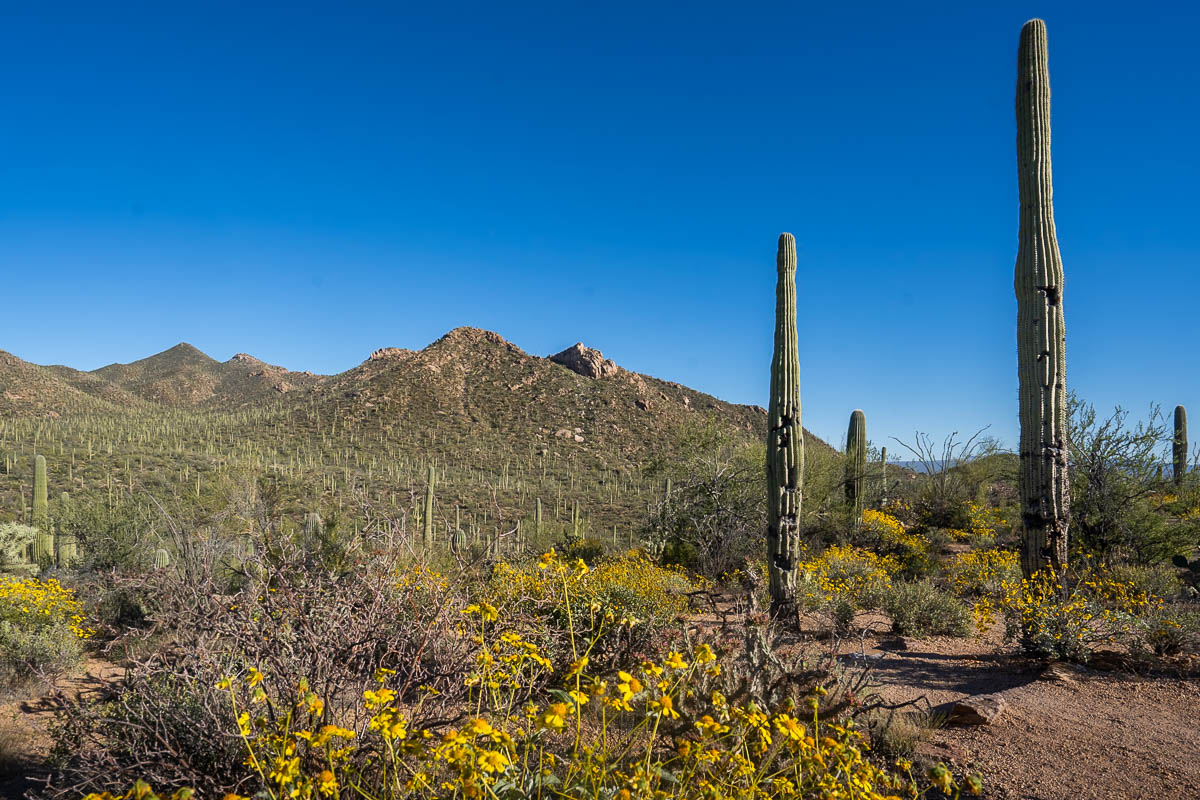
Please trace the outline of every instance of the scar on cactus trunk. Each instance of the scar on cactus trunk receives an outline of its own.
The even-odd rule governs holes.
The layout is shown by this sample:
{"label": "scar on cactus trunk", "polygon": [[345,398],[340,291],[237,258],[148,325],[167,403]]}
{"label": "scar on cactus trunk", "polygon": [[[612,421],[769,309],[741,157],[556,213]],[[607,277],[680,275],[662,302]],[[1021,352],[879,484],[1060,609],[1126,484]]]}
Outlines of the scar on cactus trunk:
{"label": "scar on cactus trunk", "polygon": [[771,371],[766,466],[768,490],[768,528],[767,537],[769,586],[772,611],[779,612],[794,607],[797,577],[797,558],[800,546],[798,525],[802,496],[803,450],[796,314],[795,272],[797,263],[795,241],[790,233],[779,236],[777,256],[776,320]]}
{"label": "scar on cactus trunk", "polygon": [[1047,36],[1044,22],[1036,18],[1026,23],[1020,34],[1016,94],[1017,151],[1020,210],[1019,240],[1014,283],[1018,309],[1017,330],[1020,414],[1020,460],[1019,487],[1024,534],[1022,566],[1027,577],[1048,567],[1061,577],[1067,561],[1067,542],[1070,502],[1067,463],[1068,455],[1065,362],[1064,276],[1053,219],[1050,137],[1050,95]]}

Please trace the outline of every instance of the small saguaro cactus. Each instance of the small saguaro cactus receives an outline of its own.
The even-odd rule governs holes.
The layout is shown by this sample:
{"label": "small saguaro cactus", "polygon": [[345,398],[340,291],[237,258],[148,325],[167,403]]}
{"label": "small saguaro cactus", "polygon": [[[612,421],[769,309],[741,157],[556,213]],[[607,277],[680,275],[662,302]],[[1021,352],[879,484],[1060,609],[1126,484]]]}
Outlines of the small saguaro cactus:
{"label": "small saguaro cactus", "polygon": [[159,570],[167,568],[170,565],[171,561],[169,553],[166,549],[159,547],[154,554],[154,567]]}
{"label": "small saguaro cactus", "polygon": [[1022,568],[1027,577],[1049,567],[1060,577],[1067,561],[1070,498],[1067,462],[1068,456],[1065,339],[1065,320],[1063,306],[1064,274],[1056,236],[1052,202],[1050,98],[1046,25],[1036,18],[1024,24],[1019,40],[1016,89],[1017,156],[1020,209],[1019,235],[1014,284],[1017,303],[1017,332],[1020,421],[1019,490],[1024,534]]}
{"label": "small saguaro cactus", "polygon": [[1177,405],[1174,412],[1174,433],[1172,446],[1173,452],[1173,460],[1174,480],[1177,485],[1181,484],[1187,472],[1188,466],[1188,445],[1186,408],[1181,405]]}
{"label": "small saguaro cactus", "polygon": [[425,499],[423,521],[423,545],[427,550],[431,550],[434,544],[433,531],[434,492],[435,476],[435,469],[431,464],[428,469],[427,480],[427,491]]}
{"label": "small saguaro cactus", "polygon": [[863,411],[856,409],[851,414],[848,427],[846,443],[846,465],[845,488],[846,501],[856,523],[861,519],[865,495],[866,451],[866,434],[865,415]]}
{"label": "small saguaro cactus", "polygon": [[460,528],[456,528],[451,537],[450,543],[451,551],[456,555],[462,555],[467,552],[469,545],[468,535]]}
{"label": "small saguaro cactus", "polygon": [[543,530],[543,511],[541,497],[536,498],[535,515],[535,538],[540,544]]}
{"label": "small saguaro cactus", "polygon": [[803,436],[799,371],[795,276],[797,261],[794,237],[788,232],[779,236],[777,255],[776,317],[771,368],[766,455],[768,522],[767,538],[769,587],[772,609],[778,611],[794,605],[797,580],[797,558],[800,546],[798,525],[802,499],[803,461]]}
{"label": "small saguaro cactus", "polygon": [[303,526],[303,530],[305,542],[311,546],[316,543],[323,531],[323,522],[319,513],[315,512],[310,512],[305,515]]}

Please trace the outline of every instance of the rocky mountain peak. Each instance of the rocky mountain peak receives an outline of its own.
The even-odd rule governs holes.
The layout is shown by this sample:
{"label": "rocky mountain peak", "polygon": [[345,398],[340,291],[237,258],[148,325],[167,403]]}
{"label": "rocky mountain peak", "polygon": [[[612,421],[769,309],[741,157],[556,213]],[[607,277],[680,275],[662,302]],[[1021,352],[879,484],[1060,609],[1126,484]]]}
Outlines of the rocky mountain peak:
{"label": "rocky mountain peak", "polygon": [[619,374],[622,370],[614,361],[605,358],[599,350],[587,346],[580,342],[567,349],[549,357],[550,361],[557,363],[585,377],[598,378],[611,376]]}

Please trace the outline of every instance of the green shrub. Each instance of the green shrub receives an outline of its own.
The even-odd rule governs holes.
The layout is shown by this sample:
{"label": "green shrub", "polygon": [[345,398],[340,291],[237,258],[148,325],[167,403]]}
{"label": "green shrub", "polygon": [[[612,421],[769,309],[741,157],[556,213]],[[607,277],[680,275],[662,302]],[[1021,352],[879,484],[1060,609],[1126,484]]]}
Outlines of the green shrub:
{"label": "green shrub", "polygon": [[63,626],[23,626],[6,620],[0,622],[0,684],[6,689],[11,690],[40,678],[49,678],[78,664],[82,658],[82,648],[80,640]]}
{"label": "green shrub", "polygon": [[71,590],[63,588],[56,580],[20,579],[10,576],[0,576],[0,685],[12,689],[38,678],[48,678],[77,664],[82,658],[82,640],[93,633],[85,626],[80,605]]}
{"label": "green shrub", "polygon": [[563,554],[564,558],[572,559],[581,559],[590,566],[593,565],[605,555],[606,549],[604,543],[592,538],[584,538],[577,541],[567,544]]}
{"label": "green shrub", "polygon": [[1189,609],[1173,604],[1165,604],[1151,608],[1144,614],[1138,617],[1134,626],[1133,649],[1151,652],[1156,655],[1171,655],[1187,650],[1196,650],[1200,645],[1200,611]]}
{"label": "green shrub", "polygon": [[1179,579],[1177,570],[1168,564],[1146,565],[1120,564],[1108,568],[1109,574],[1114,580],[1131,585],[1135,589],[1148,595],[1170,600],[1180,597],[1184,587]]}
{"label": "green shrub", "polygon": [[892,619],[892,632],[902,635],[920,637],[942,635],[962,637],[969,634],[971,627],[971,613],[965,604],[949,593],[926,581],[894,584],[885,599],[885,609]]}

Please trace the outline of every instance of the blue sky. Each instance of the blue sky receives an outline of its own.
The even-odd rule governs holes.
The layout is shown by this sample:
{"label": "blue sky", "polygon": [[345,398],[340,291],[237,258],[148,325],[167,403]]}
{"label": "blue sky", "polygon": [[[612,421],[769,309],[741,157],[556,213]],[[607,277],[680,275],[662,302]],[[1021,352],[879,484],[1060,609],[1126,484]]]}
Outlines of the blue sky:
{"label": "blue sky", "polygon": [[1013,102],[1019,26],[1032,15],[1046,18],[1050,37],[1057,224],[1065,265],[1069,384],[1099,406],[1199,405],[1200,163],[1200,64],[1193,41],[1200,14],[1192,3],[991,3],[900,4],[560,3],[541,4],[0,3],[0,267],[6,301],[0,347],[28,360],[87,368],[136,359],[186,340],[222,360],[241,350],[294,369],[341,372],[382,346],[421,347],[458,324],[491,328],[528,351],[545,355],[582,340],[623,365],[739,402],[765,404],[772,331],[775,241],[781,230],[797,235],[804,423],[837,441],[853,408],[864,408],[872,441],[986,426],[1011,445],[1016,435],[1015,301],[1011,290],[1017,227]]}

